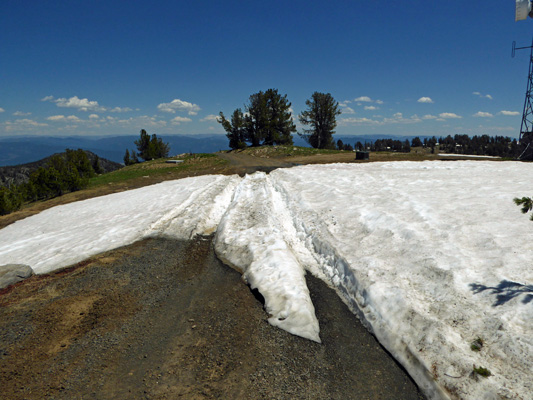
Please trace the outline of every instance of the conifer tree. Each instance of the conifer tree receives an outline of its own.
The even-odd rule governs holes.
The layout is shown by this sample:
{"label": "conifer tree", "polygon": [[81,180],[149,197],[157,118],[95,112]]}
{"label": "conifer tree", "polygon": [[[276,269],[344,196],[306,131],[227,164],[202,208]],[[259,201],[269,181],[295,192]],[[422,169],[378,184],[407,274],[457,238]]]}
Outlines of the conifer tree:
{"label": "conifer tree", "polygon": [[239,107],[233,113],[231,118],[231,122],[227,120],[222,112],[220,112],[220,118],[216,120],[222,125],[222,126],[227,133],[226,135],[229,140],[229,145],[231,149],[241,149],[246,147],[245,139],[244,118],[242,111]]}
{"label": "conifer tree", "polygon": [[221,111],[218,121],[226,131],[232,149],[244,147],[245,142],[249,143],[253,146],[284,144],[293,144],[292,133],[297,131],[292,119],[292,115],[290,110],[291,104],[287,99],[287,95],[281,96],[276,89],[269,89],[265,92],[261,91],[253,94],[249,97],[249,102],[245,106],[245,111],[244,115],[240,109],[236,109],[233,114],[231,123],[227,120]]}
{"label": "conifer tree", "polygon": [[313,148],[335,148],[332,136],[335,132],[336,122],[336,116],[341,114],[338,102],[336,102],[330,93],[325,94],[318,92],[314,92],[311,97],[306,102],[308,109],[299,114],[299,119],[302,124],[311,127],[308,129],[304,129],[304,133],[298,135],[302,136]]}
{"label": "conifer tree", "polygon": [[132,164],[132,162],[130,158],[130,153],[128,149],[127,148],[123,159],[125,165],[127,166]]}
{"label": "conifer tree", "polygon": [[[163,142],[161,138],[158,138],[156,134],[153,134],[150,138],[150,136],[143,128],[140,132],[140,138],[134,142],[137,147],[138,152],[135,156],[135,160],[137,155],[145,161],[166,157],[167,157],[169,152],[170,148],[168,144]],[[130,159],[131,161],[131,154]]]}

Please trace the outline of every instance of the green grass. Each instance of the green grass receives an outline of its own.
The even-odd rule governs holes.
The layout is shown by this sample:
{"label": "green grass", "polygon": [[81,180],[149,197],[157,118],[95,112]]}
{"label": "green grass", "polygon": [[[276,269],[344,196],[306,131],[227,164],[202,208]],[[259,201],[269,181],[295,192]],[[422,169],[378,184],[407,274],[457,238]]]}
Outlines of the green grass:
{"label": "green grass", "polygon": [[200,166],[204,167],[207,165],[218,166],[227,162],[220,159],[214,154],[194,154],[185,156],[180,158],[184,162],[177,164],[167,164],[165,159],[161,159],[143,162],[138,164],[131,165],[110,173],[99,175],[91,179],[88,187],[91,188],[113,183],[123,182],[144,177],[154,177],[171,173],[174,174],[186,171],[196,166]]}
{"label": "green grass", "polygon": [[290,145],[281,145],[279,146],[267,146],[251,147],[247,148],[242,151],[243,153],[252,155],[259,156],[267,155],[273,157],[300,156],[304,156],[320,154],[335,154],[342,153],[342,151],[330,149],[318,149],[306,147],[302,147]]}

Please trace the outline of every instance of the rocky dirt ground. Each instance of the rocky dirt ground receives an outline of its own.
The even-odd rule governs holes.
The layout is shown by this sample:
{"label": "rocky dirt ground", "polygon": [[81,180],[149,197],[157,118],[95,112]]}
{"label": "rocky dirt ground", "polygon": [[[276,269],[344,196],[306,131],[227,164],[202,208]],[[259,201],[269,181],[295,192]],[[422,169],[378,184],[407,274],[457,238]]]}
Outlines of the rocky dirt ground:
{"label": "rocky dirt ground", "polygon": [[309,275],[308,283],[321,327],[322,344],[309,341],[270,326],[262,305],[242,280],[238,272],[220,263],[214,254],[211,237],[187,241],[151,239],[103,254],[51,275],[34,276],[0,292],[0,368],[1,398],[6,399],[365,399],[423,399],[416,386],[402,369],[365,329],[334,292],[322,282]]}

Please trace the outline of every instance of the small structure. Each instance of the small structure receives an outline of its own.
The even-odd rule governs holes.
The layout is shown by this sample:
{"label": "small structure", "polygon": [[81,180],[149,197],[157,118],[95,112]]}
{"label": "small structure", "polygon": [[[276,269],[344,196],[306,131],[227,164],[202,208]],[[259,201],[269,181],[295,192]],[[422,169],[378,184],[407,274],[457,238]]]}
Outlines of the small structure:
{"label": "small structure", "polygon": [[175,160],[166,160],[166,163],[176,164],[181,163],[185,160],[177,160],[173,159]]}
{"label": "small structure", "polygon": [[356,160],[369,160],[369,152],[367,151],[356,151]]}

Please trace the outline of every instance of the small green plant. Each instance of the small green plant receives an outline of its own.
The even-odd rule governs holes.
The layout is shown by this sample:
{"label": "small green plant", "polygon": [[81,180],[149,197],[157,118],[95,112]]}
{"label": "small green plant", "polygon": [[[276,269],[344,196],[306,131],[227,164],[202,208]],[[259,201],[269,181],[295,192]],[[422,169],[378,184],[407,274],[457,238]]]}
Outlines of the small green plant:
{"label": "small green plant", "polygon": [[[520,198],[516,198],[512,199],[517,206],[521,206],[521,211],[524,215],[533,209],[533,199],[529,197],[524,197]],[[530,218],[533,222],[533,213]]]}
{"label": "small green plant", "polygon": [[480,351],[484,344],[484,342],[482,338],[478,337],[471,343],[471,350],[474,351]]}
{"label": "small green plant", "polygon": [[474,376],[479,376],[477,375],[484,377],[488,377],[492,375],[490,371],[490,370],[487,369],[483,367],[476,367],[474,364],[473,368],[473,372],[472,372]]}

